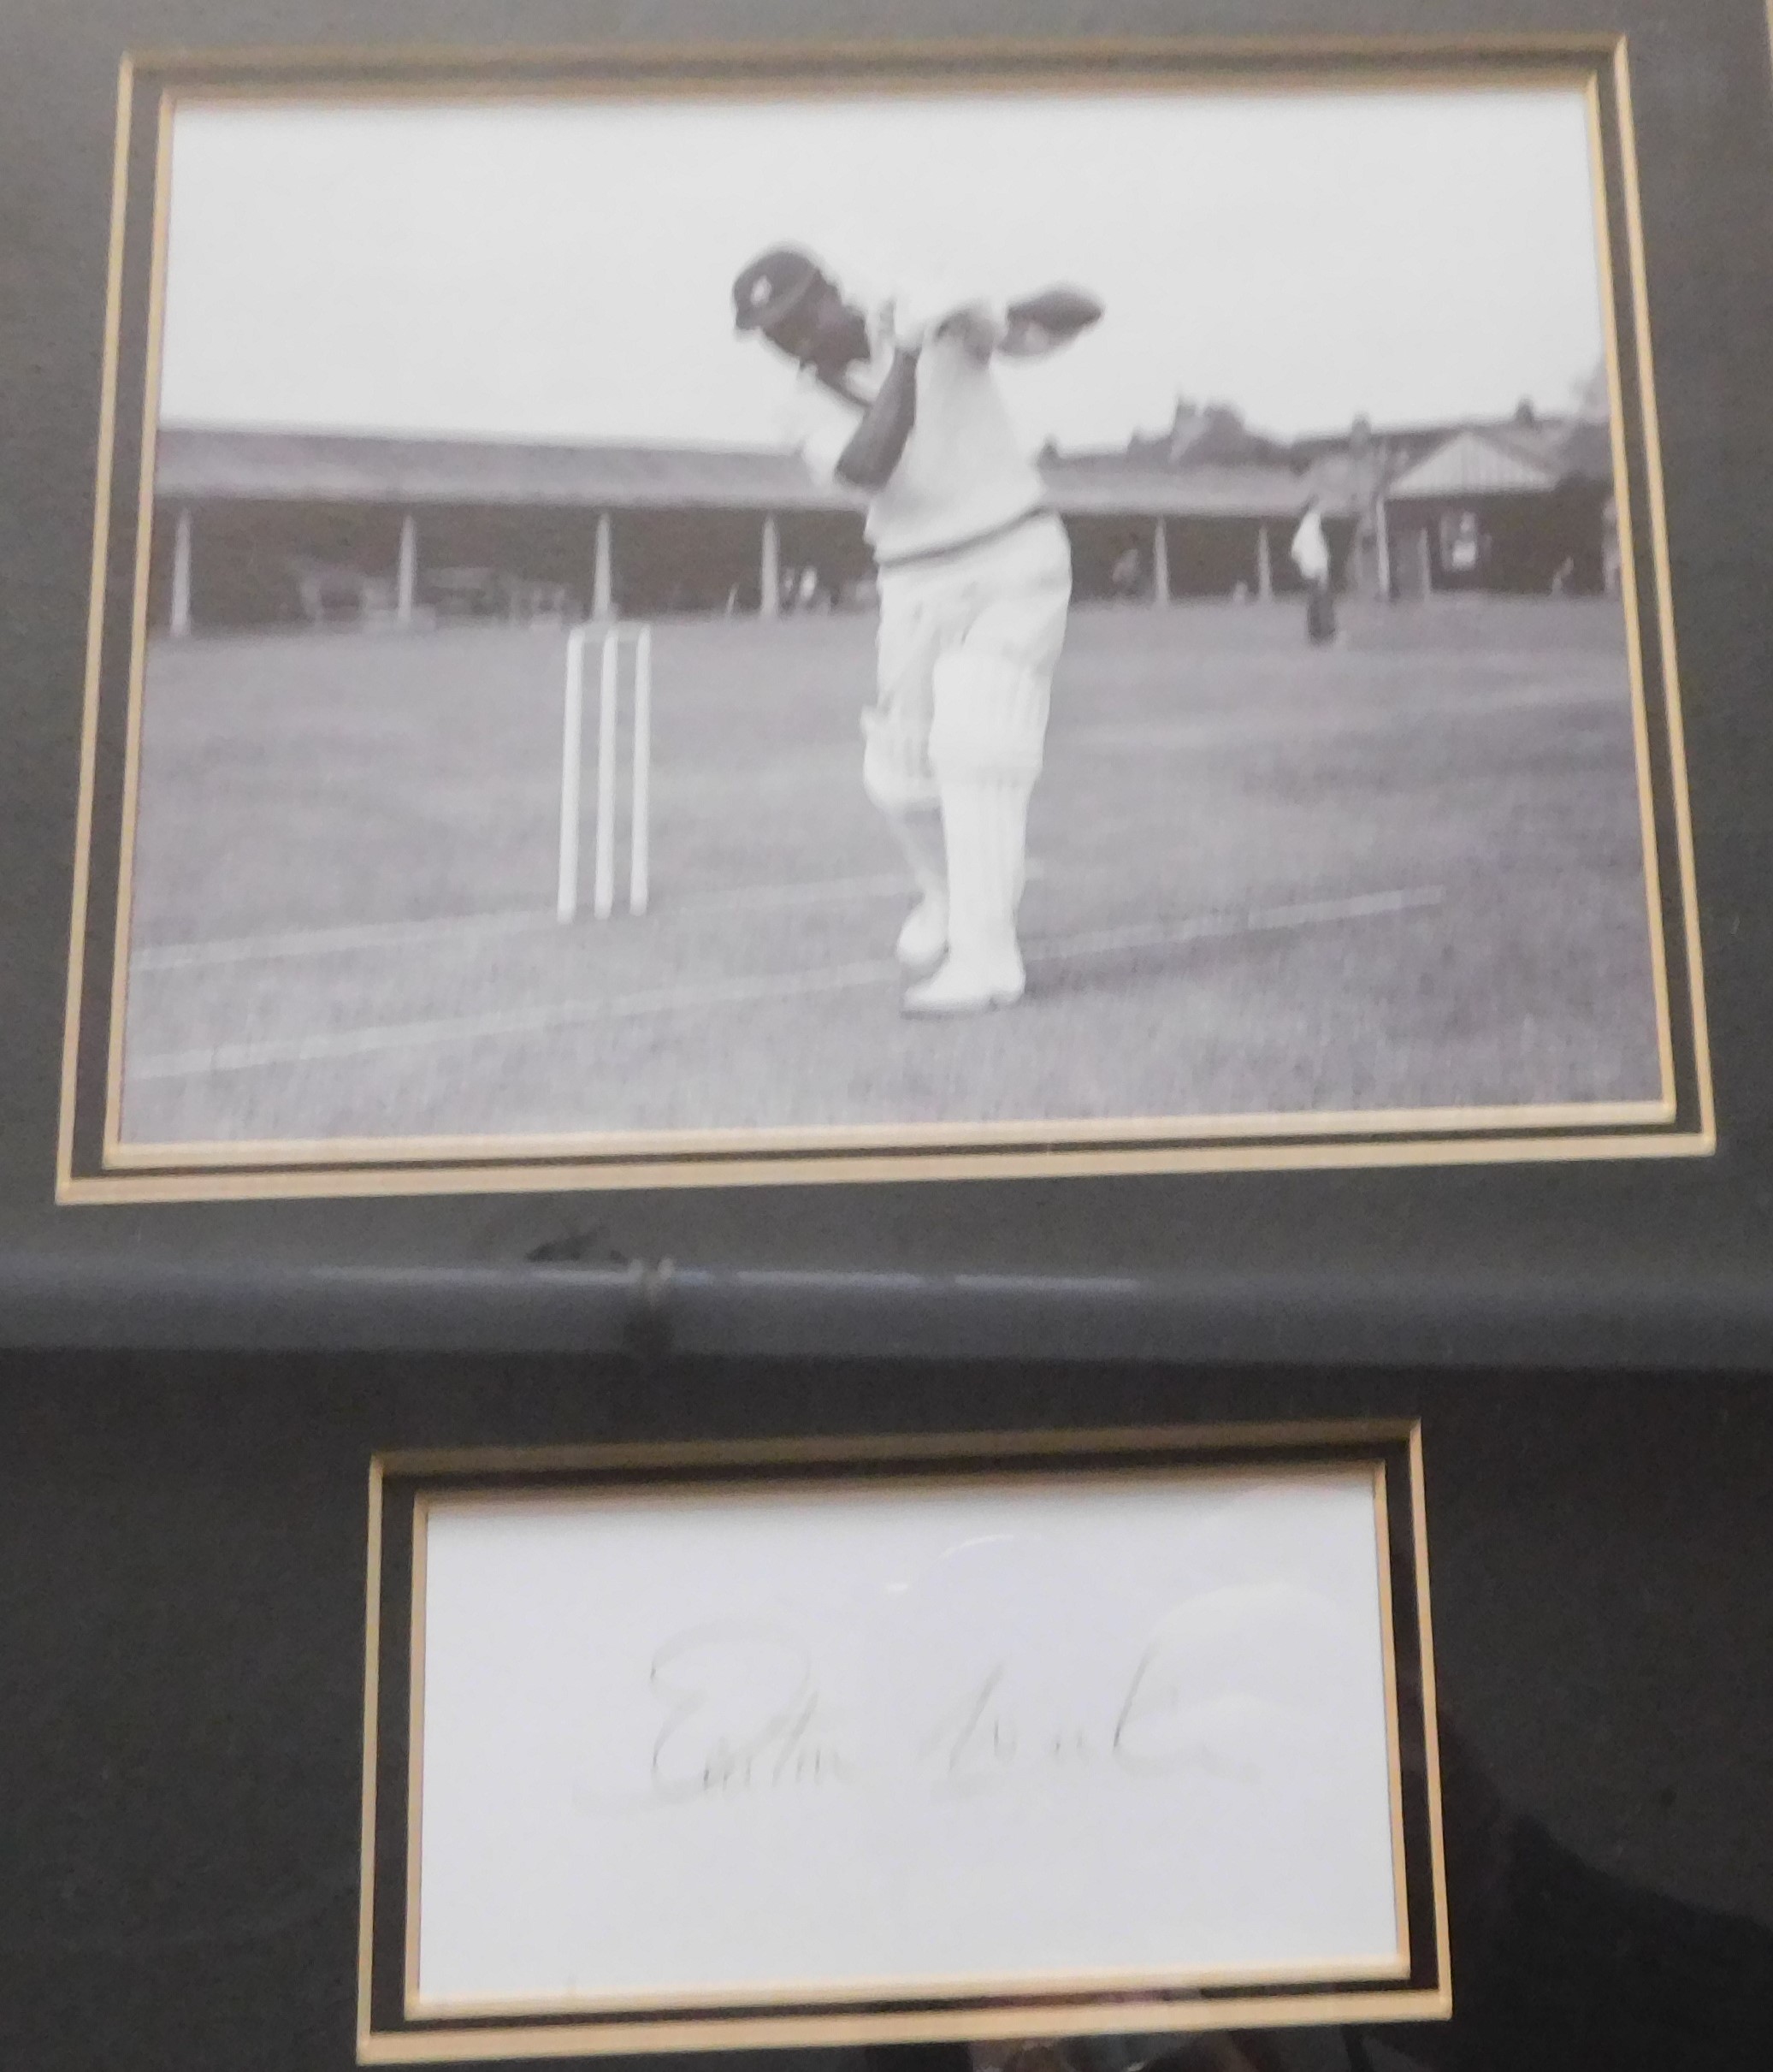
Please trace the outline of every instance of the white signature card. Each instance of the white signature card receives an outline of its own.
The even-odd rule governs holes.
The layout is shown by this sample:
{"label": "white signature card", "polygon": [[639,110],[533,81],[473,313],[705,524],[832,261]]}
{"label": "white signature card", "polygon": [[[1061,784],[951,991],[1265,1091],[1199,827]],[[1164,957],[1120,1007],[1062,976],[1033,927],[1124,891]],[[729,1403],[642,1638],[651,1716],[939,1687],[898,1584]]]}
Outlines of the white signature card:
{"label": "white signature card", "polygon": [[1079,1477],[435,1496],[421,1507],[413,2012],[855,1999],[871,1994],[1202,1986],[1316,1976],[1397,1978],[1408,1969],[1381,1490],[1373,1467],[1325,1465]]}

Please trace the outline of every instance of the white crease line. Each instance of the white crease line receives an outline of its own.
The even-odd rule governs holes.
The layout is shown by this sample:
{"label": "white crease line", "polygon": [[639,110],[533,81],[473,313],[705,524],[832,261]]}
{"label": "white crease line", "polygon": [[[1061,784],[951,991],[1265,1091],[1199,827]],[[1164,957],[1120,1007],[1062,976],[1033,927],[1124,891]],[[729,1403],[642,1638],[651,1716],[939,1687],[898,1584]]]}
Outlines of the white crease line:
{"label": "white crease line", "polygon": [[131,973],[181,969],[380,948],[390,944],[443,937],[523,933],[556,926],[553,915],[536,911],[464,915],[417,921],[370,923],[206,941],[142,945],[131,952]]}
{"label": "white crease line", "polygon": [[1229,916],[1206,916],[1183,925],[1135,924],[1072,938],[1055,945],[1036,945],[1025,950],[1025,962],[1036,964],[1062,962],[1070,958],[1197,940],[1285,930],[1324,921],[1353,920],[1421,910],[1440,904],[1445,897],[1444,887],[1427,887],[1350,897],[1341,901],[1303,903]]}
{"label": "white crease line", "polygon": [[[789,1000],[885,985],[902,977],[895,961],[873,960],[809,972],[716,981],[486,1015],[376,1026],[354,1031],[178,1051],[125,1061],[126,1085],[377,1054],[436,1044],[537,1034],[568,1027],[710,1008]],[[1424,886],[1195,919],[1180,924],[1143,924],[1105,930],[1026,949],[1026,962],[1040,966],[1132,949],[1158,948],[1420,910],[1441,904],[1445,888]]]}
{"label": "white crease line", "polygon": [[1559,682],[1516,686],[1494,693],[1414,695],[1405,702],[1393,700],[1357,706],[1327,705],[1313,710],[1297,708],[1279,715],[1203,714],[1055,724],[1055,735],[1067,745],[1111,749],[1193,749],[1329,736],[1357,735],[1416,725],[1426,720],[1516,717],[1522,713],[1608,707],[1628,715],[1628,693],[1624,686],[1569,686]]}
{"label": "white crease line", "polygon": [[[131,955],[132,972],[155,972],[350,952],[444,938],[554,932],[559,925],[552,914],[536,910],[356,925],[207,941],[144,945]],[[810,883],[740,887],[674,901],[671,914],[797,907],[906,894],[907,880],[901,873]]]}
{"label": "white crease line", "polygon": [[654,989],[593,1001],[572,1001],[504,1013],[389,1025],[312,1037],[273,1039],[151,1056],[125,1069],[126,1083],[364,1055],[437,1043],[546,1033],[549,1029],[603,1020],[631,1019],[652,1014],[803,997],[880,983],[897,974],[895,962],[877,960],[805,974],[707,982],[702,985]]}

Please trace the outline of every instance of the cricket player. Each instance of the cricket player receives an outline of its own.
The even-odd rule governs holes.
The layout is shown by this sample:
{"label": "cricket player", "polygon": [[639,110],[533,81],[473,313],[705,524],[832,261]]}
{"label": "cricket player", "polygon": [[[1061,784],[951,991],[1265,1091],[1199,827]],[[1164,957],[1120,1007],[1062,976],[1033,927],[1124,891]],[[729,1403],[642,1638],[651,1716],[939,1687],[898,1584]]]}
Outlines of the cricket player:
{"label": "cricket player", "polygon": [[1337,631],[1333,595],[1332,556],[1323,524],[1321,499],[1313,496],[1291,542],[1290,556],[1308,589],[1307,629],[1309,640],[1315,645],[1333,640]]}
{"label": "cricket player", "polygon": [[1052,678],[1063,641],[1072,585],[1068,542],[1035,465],[1021,450],[994,376],[994,361],[1055,351],[1101,316],[1100,305],[1073,289],[1053,289],[1012,305],[925,288],[866,301],[847,294],[809,253],[779,246],[756,258],[733,283],[738,331],[761,335],[801,369],[793,439],[814,471],[863,489],[869,498],[866,530],[878,565],[880,596],[876,703],[863,717],[862,785],[897,838],[919,897],[897,940],[901,964],[925,975],[905,993],[904,1011],[917,1016],[964,1015],[1015,1003],[1025,988],[1015,920],[1024,879],[1027,808],[1042,766]]}

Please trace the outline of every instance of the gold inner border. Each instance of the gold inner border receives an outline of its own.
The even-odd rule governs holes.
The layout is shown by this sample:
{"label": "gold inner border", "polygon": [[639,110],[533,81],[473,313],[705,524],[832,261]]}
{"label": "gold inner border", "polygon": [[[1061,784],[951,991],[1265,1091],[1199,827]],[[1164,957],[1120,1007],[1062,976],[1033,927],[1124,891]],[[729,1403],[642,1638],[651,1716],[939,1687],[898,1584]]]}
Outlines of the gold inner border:
{"label": "gold inner border", "polygon": [[422,1495],[415,1501],[411,1546],[411,1596],[410,1618],[406,1843],[407,1875],[405,1914],[404,1980],[406,2004],[411,2009],[418,1990],[423,1883],[420,1841],[423,1832],[428,1557],[428,1526],[436,1499]]}
{"label": "gold inner border", "polygon": [[1404,1140],[1313,1144],[1255,1144],[1224,1148],[1187,1146],[1098,1153],[1025,1148],[984,1152],[849,1154],[704,1162],[525,1163],[478,1166],[168,1172],[136,1177],[117,1175],[68,1181],[57,1193],[61,1203],[112,1204],[546,1192],[919,1182],[994,1179],[1402,1169],[1704,1157],[1716,1150],[1715,1133],[1695,1130],[1677,1134]]}
{"label": "gold inner border", "polygon": [[[1181,1122],[1191,1137],[1213,1140],[1353,1136],[1410,1132],[1430,1135],[1478,1128],[1494,1133],[1562,1127],[1591,1130],[1674,1121],[1677,1104],[1671,1093],[1668,1099],[1534,1107],[1305,1111],[1167,1118],[1138,1116],[1108,1119],[1071,1118],[1041,1126],[1030,1123],[829,1125],[763,1132],[743,1127],[696,1131],[609,1132],[544,1139],[550,1158],[742,1154],[764,1135],[783,1151],[851,1152],[878,1149],[963,1150],[977,1146],[1023,1146],[1042,1131],[1070,1142],[1114,1145],[1175,1138]],[[212,1140],[170,1146],[146,1143],[120,1144],[106,1156],[109,1166],[161,1168],[169,1150],[207,1169],[275,1162],[308,1166],[337,1157],[382,1164],[509,1157],[534,1139],[463,1137],[386,1140],[369,1138]]]}
{"label": "gold inner border", "polygon": [[133,96],[133,63],[127,56],[119,66],[111,204],[94,497],[95,510],[88,607],[72,904],[73,917],[57,1139],[57,1175],[71,1175],[74,1159],[80,1010],[84,985],[95,795],[105,608],[107,603],[127,224]]}
{"label": "gold inner border", "polygon": [[1650,307],[1628,44],[1622,37],[1614,49],[1612,63],[1620,135],[1620,166],[1635,340],[1652,559],[1656,582],[1665,723],[1668,728],[1671,799],[1681,885],[1688,996],[1701,1131],[1715,1140],[1716,1120],[1696,886],[1697,879],[1685,738],[1659,417],[1654,373],[1653,331]]}
{"label": "gold inner border", "polygon": [[1407,1441],[1416,1603],[1417,1653],[1421,1681],[1420,1703],[1426,1767],[1427,1811],[1438,1981],[1450,2004],[1451,1982],[1448,1968],[1451,1933],[1444,1832],[1436,1672],[1433,1649],[1422,1435],[1420,1420],[1409,1427]]}
{"label": "gold inner border", "polygon": [[1573,62],[1610,58],[1620,39],[1616,31],[1528,28],[1393,36],[1314,32],[1178,36],[1107,33],[1044,36],[872,37],[732,40],[607,41],[480,46],[411,43],[240,46],[237,48],[164,46],[136,54],[139,66],[192,75],[337,70],[397,74],[415,68],[472,78],[491,68],[538,73],[560,67],[632,67],[665,78],[694,67],[843,68],[922,60],[937,65],[1015,61],[1045,65],[1058,58],[1102,65],[1174,62],[1179,56],[1212,63],[1295,56],[1304,62],[1388,59],[1421,64],[1484,59],[1569,57]]}
{"label": "gold inner border", "polygon": [[1392,1575],[1391,1528],[1385,1466],[1374,1462],[1370,1471],[1375,1546],[1375,1582],[1382,1640],[1381,1660],[1386,1729],[1388,1791],[1392,1813],[1392,1886],[1401,1975],[1407,1977],[1412,1967],[1408,1903],[1409,1888],[1395,1621]]}
{"label": "gold inner border", "polygon": [[367,1533],[363,1745],[359,1871],[360,1909],[358,1951],[357,2032],[360,2038],[369,2034],[374,2015],[370,1998],[374,1954],[374,1917],[372,1902],[375,1882],[377,1799],[374,1753],[380,1743],[380,1660],[381,1639],[383,1510],[383,1464],[372,1460],[369,1486]]}
{"label": "gold inner border", "polygon": [[1605,139],[1599,82],[1592,78],[1585,92],[1600,297],[1608,313],[1605,360],[1620,565],[1621,601],[1631,635],[1627,644],[1632,696],[1633,747],[1638,778],[1640,832],[1656,1002],[1658,1049],[1664,1095],[1672,1093],[1675,1069],[1666,954],[1660,922],[1663,903],[1659,849],[1655,818],[1652,753],[1642,643],[1644,620],[1636,565],[1637,542],[1629,487],[1629,453],[1625,434],[1626,402],[1614,315],[1618,307],[1608,192]]}
{"label": "gold inner border", "polygon": [[141,738],[145,690],[155,511],[161,364],[163,358],[171,205],[171,175],[174,96],[163,91],[157,109],[151,261],[143,400],[140,479],[138,487],[129,682],[120,842],[120,879],[114,926],[113,975],[106,1067],[105,1142],[107,1159],[121,1111],[124,1088],[124,1047],[133,900],[133,861],[139,799]]}
{"label": "gold inner border", "polygon": [[[1433,38],[1287,38],[582,47],[552,55],[578,76],[488,86],[476,72],[529,72],[552,54],[529,50],[168,53],[133,62],[185,80],[163,85],[123,811],[100,1172],[74,1172],[80,998],[103,633],[94,595],[56,1199],[100,1202],[863,1181],[1511,1162],[1709,1154],[1717,1144],[1654,394],[1626,44],[1621,37],[1545,34]],[[178,101],[479,100],[733,98],[1114,94],[1256,96],[1282,92],[1420,92],[1433,89],[1581,91],[1587,96],[1613,429],[1616,482],[1662,1092],[1656,1101],[1526,1107],[1072,1120],[528,1136],[124,1144],[120,1138],[132,864],[153,509],[153,451],[164,287],[171,111]],[[1646,625],[1637,579],[1613,270],[1614,240],[1622,228],[1628,263],[1673,799],[1686,949],[1698,1125],[1676,1131],[1679,1115],[1642,649]],[[127,64],[121,83],[101,480],[111,466],[127,184],[125,142],[134,72]],[[1625,224],[1612,222],[1600,75],[1611,61]],[[316,81],[328,65],[375,68],[375,81]],[[1166,76],[1074,68],[1126,63],[1133,56],[1170,69]],[[919,55],[959,68],[942,77],[911,72]],[[1242,62],[1252,71],[1188,74],[1188,66]],[[276,76],[246,85],[215,78],[245,68]],[[730,67],[730,76],[683,77],[699,64]],[[991,62],[1028,64],[1027,73],[990,74]],[[1309,69],[1313,60],[1350,65],[1328,76]],[[401,67],[422,66],[432,78],[402,80]],[[625,65],[641,77],[599,77]]]}
{"label": "gold inner border", "polygon": [[[358,2039],[359,2062],[428,2062],[496,2053],[519,2057],[706,2047],[759,2047],[877,2039],[1073,2034],[1093,2026],[1079,2004],[880,2013],[690,2015],[672,2005],[656,2016],[591,2026],[375,2032],[371,2019],[375,1870],[374,1832],[382,1527],[386,1478],[457,1480],[491,1473],[554,1477],[554,1487],[458,1491],[444,1501],[455,1503],[640,1501],[773,1494],[750,1470],[823,1467],[821,1479],[774,1485],[842,1501],[844,1468],[895,1466],[903,1472],[857,1484],[858,1491],[1019,1486],[1114,1486],[1128,1480],[1345,1477],[1365,1465],[1373,1479],[1390,1767],[1398,1926],[1407,1977],[1409,1909],[1386,1466],[1383,1459],[1215,1462],[1222,1452],[1406,1447],[1418,1613],[1436,1943],[1436,1983],[1431,1989],[1234,2000],[1109,2002],[1114,2026],[1173,2029],[1364,2020],[1439,2019],[1451,2010],[1427,1599],[1427,1560],[1419,1423],[1370,1420],[1333,1424],[1149,1428],[1102,1432],[428,1451],[379,1455],[371,1464],[364,1753],[364,1832]],[[407,1856],[409,1882],[402,1968],[409,2008],[416,1992],[417,1820],[419,1816],[423,1528],[437,1495],[414,1491],[413,1530]],[[724,1469],[743,1481],[606,1487],[594,1495],[561,1479],[576,1473],[606,1477]],[[1235,1977],[1234,1984],[1350,1984],[1389,1974],[1344,1968]],[[1085,1453],[1127,1456],[1126,1465],[1016,1474],[990,1471]],[[447,2018],[468,2015],[466,2006],[433,2007]],[[1134,1457],[1156,1452],[1184,1456],[1158,1462]],[[507,2003],[485,2011],[502,2016],[517,2011]],[[1197,1974],[1184,1988],[1213,1984]],[[1066,1988],[1043,1980],[1042,1994]]]}

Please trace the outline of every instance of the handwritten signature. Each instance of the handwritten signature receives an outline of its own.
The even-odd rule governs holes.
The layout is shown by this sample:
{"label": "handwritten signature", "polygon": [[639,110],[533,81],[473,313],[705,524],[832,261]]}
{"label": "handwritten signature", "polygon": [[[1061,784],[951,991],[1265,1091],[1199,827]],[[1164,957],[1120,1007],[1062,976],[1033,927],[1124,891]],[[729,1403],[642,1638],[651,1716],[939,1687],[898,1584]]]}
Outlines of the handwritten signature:
{"label": "handwritten signature", "polygon": [[[828,1791],[863,1783],[883,1761],[879,1732],[863,1739],[860,1721],[828,1698],[809,1648],[789,1630],[717,1621],[678,1632],[654,1650],[647,1678],[659,1720],[651,1747],[648,1798],[655,1804],[680,1804],[765,1792]],[[912,1708],[901,1759],[909,1772],[938,1791],[975,1793],[1040,1773],[1096,1771],[1134,1780],[1160,1779],[1191,1770],[1243,1782],[1255,1779],[1256,1767],[1218,1749],[1191,1715],[1183,1667],[1174,1647],[1158,1637],[1104,1692],[1061,1711],[1019,1696],[1013,1661],[990,1662],[945,1701]]]}
{"label": "handwritten signature", "polygon": [[765,1627],[712,1623],[674,1636],[654,1652],[648,1682],[665,1715],[651,1749],[651,1785],[654,1800],[667,1803],[769,1789],[854,1783],[857,1769],[830,1729],[808,1649],[791,1634]]}

